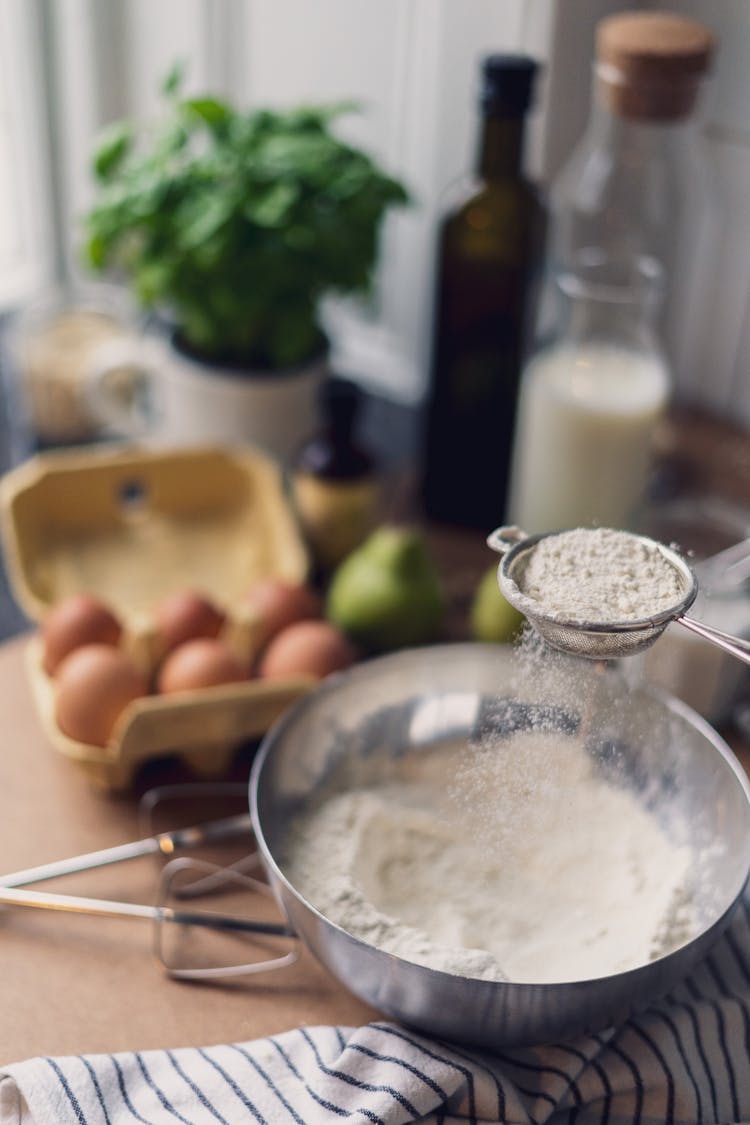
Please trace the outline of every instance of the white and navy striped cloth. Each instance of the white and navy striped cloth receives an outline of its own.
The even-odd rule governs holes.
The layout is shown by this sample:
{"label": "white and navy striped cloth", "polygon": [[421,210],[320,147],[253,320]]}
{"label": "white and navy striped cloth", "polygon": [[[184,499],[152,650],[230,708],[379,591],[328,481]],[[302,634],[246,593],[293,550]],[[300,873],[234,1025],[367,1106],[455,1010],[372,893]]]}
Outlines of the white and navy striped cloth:
{"label": "white and navy striped cloth", "polygon": [[5,1067],[0,1074],[0,1125],[176,1125],[220,1125],[341,1122],[347,1125],[401,1125],[408,1122],[535,1123],[590,1125],[629,1125],[653,1123],[750,1123],[750,899],[745,897],[730,928],[705,961],[664,1002],[617,1029],[554,1046],[489,1053],[447,1045],[382,1020],[356,1029],[332,1027],[299,1028],[274,1037],[241,1044],[65,1058],[37,1058]]}

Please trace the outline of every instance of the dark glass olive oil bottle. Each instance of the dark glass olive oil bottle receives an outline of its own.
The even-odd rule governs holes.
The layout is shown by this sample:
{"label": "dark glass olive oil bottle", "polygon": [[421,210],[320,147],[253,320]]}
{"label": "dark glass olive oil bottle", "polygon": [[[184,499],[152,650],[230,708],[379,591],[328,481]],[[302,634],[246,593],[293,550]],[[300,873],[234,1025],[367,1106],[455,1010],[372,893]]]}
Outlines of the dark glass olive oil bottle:
{"label": "dark glass olive oil bottle", "polygon": [[545,209],[537,188],[523,173],[524,126],[538,64],[520,55],[492,55],[483,60],[480,98],[481,124],[475,184],[445,216],[440,227],[437,255],[432,356],[422,448],[422,497],[425,514],[437,521],[490,530],[503,521],[521,364],[527,331],[532,325],[545,232]]}

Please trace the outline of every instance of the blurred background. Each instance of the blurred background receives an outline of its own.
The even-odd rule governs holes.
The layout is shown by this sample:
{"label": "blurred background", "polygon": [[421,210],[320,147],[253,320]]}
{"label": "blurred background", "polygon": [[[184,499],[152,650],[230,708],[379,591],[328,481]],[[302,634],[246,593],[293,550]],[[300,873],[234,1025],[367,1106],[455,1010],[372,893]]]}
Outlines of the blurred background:
{"label": "blurred background", "polygon": [[[107,122],[125,116],[148,120],[157,112],[159,84],[176,59],[186,63],[186,92],[211,92],[247,106],[356,99],[365,111],[341,120],[341,133],[376,156],[389,172],[408,184],[416,204],[387,217],[376,292],[366,306],[334,308],[337,367],[400,402],[419,402],[427,376],[435,229],[445,188],[472,164],[477,128],[476,93],[480,56],[495,50],[526,51],[544,64],[532,118],[528,165],[544,184],[554,176],[583,130],[588,113],[595,23],[624,5],[601,0],[473,0],[469,4],[448,0],[317,0],[163,0],[1,0],[0,21],[0,303],[7,312],[28,299],[67,265],[79,269],[82,214],[93,198],[90,159],[94,134]],[[683,368],[675,373],[679,390],[719,411],[750,423],[750,387],[744,357],[750,353],[750,89],[746,79],[750,53],[750,6],[743,0],[677,0],[668,5],[642,4],[696,16],[714,31],[720,44],[701,113],[722,214],[717,236],[701,263],[703,299],[699,314],[684,324]]]}
{"label": "blurred background", "polygon": [[[159,90],[175,62],[184,65],[183,97],[212,94],[244,109],[354,100],[363,110],[335,122],[336,134],[371,155],[385,172],[408,187],[412,205],[389,210],[382,228],[374,289],[367,299],[327,300],[326,323],[332,345],[331,367],[389,408],[368,413],[369,436],[375,441],[414,446],[416,419],[428,393],[439,225],[451,187],[474,167],[480,129],[478,97],[481,60],[495,51],[525,54],[541,63],[524,146],[526,171],[545,190],[564,166],[589,120],[596,24],[624,7],[676,12],[703,21],[718,43],[697,116],[711,188],[712,235],[690,262],[692,289],[700,295],[678,326],[671,376],[675,399],[743,427],[750,426],[750,175],[750,5],[744,0],[673,0],[669,4],[583,0],[328,0],[104,0],[0,0],[0,322],[11,330],[0,333],[3,352],[4,416],[0,468],[14,466],[35,446],[24,423],[8,343],[19,315],[62,280],[91,278],[82,263],[83,218],[97,196],[91,162],[95,138],[108,123],[124,118],[146,126],[164,109]],[[0,633],[11,633],[21,620],[1,589]],[[750,465],[744,442],[739,454]]]}

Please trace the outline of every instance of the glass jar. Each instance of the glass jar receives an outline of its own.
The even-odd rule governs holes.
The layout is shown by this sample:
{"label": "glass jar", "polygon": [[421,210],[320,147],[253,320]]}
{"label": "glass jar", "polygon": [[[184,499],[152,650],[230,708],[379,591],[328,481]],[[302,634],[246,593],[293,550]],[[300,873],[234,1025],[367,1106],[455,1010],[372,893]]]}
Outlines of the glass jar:
{"label": "glass jar", "polygon": [[[88,387],[89,375],[96,368],[101,350],[115,341],[135,338],[137,321],[132,302],[126,291],[117,286],[105,283],[68,282],[37,296],[16,314],[9,331],[9,359],[31,433],[31,446],[41,448],[92,441],[102,436],[102,426],[92,408]],[[123,399],[131,394],[134,383],[133,371],[122,368],[111,381],[118,384]]]}
{"label": "glass jar", "polygon": [[699,98],[714,50],[713,38],[705,25],[676,13],[636,11],[617,12],[597,24],[591,114],[585,133],[550,189],[551,229],[548,260],[553,272],[568,270],[583,252],[595,251],[625,262],[646,256],[656,258],[664,270],[665,288],[660,317],[661,334],[677,377],[682,376],[684,323],[698,297],[694,287],[695,265],[704,254],[712,220],[708,161],[703,153],[697,115]]}
{"label": "glass jar", "polygon": [[646,488],[653,431],[668,402],[671,381],[669,368],[654,328],[662,285],[662,269],[653,258],[642,257],[623,264],[589,252],[574,262],[575,269],[558,275],[559,319],[551,338],[530,357],[523,372],[514,446],[509,517],[529,534],[593,524],[624,529],[633,525]]}

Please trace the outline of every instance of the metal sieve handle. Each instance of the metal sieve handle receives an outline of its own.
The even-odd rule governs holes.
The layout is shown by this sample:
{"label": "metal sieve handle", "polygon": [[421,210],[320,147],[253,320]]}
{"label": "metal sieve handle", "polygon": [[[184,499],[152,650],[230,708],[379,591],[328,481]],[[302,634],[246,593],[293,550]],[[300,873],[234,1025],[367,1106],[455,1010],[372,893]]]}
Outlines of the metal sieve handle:
{"label": "metal sieve handle", "polygon": [[514,546],[528,538],[527,533],[515,525],[498,527],[487,536],[486,543],[491,549],[501,555],[507,554]]}
{"label": "metal sieve handle", "polygon": [[746,664],[750,664],[750,642],[729,634],[684,615],[674,618],[677,622],[689,630],[717,646]]}

